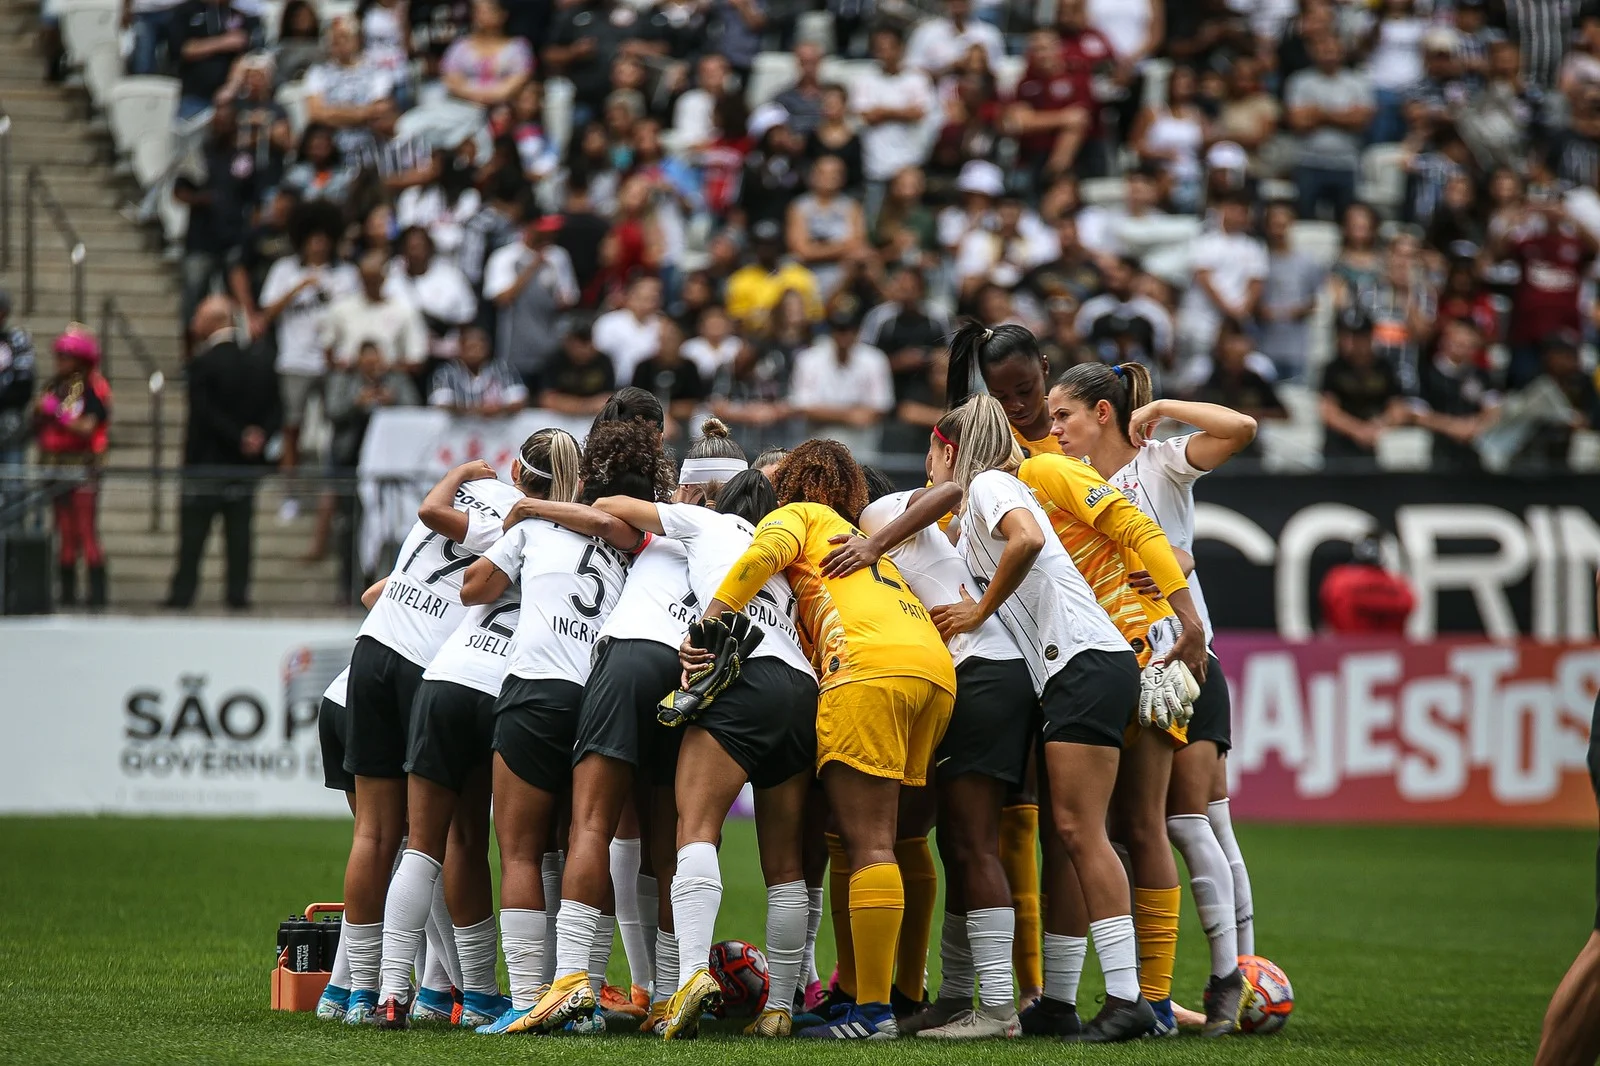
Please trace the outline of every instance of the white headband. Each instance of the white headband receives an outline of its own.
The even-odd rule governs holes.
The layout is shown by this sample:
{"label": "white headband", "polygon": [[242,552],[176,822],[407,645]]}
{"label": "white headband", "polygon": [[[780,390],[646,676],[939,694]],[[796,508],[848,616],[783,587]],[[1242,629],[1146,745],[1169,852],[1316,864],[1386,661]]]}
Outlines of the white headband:
{"label": "white headband", "polygon": [[728,458],[695,458],[685,460],[680,471],[679,480],[681,484],[707,484],[726,481],[749,468],[744,460]]}

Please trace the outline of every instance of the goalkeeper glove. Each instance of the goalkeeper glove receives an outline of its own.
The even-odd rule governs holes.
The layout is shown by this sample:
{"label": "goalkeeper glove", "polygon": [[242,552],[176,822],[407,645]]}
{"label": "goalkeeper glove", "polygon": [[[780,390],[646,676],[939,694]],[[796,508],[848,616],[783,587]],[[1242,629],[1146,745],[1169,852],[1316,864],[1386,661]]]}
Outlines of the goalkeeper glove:
{"label": "goalkeeper glove", "polygon": [[692,721],[739,677],[741,658],[748,656],[758,646],[764,635],[761,629],[752,625],[745,615],[726,611],[721,617],[691,625],[689,635],[690,644],[711,653],[712,662],[691,674],[687,688],[669,694],[658,706],[658,721],[670,727],[679,727]]}
{"label": "goalkeeper glove", "polygon": [[1162,698],[1172,712],[1173,722],[1180,727],[1186,727],[1193,717],[1195,701],[1200,693],[1200,686],[1185,662],[1174,659],[1163,666]]}

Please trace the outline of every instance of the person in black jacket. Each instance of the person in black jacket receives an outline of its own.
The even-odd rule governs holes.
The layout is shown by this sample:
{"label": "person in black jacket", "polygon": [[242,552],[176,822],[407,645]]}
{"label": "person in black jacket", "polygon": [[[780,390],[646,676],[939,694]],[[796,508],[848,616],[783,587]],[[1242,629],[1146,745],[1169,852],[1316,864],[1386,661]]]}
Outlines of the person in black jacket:
{"label": "person in black jacket", "polygon": [[10,293],[0,289],[0,507],[4,506],[10,496],[21,493],[24,484],[6,476],[8,467],[20,467],[25,463],[27,445],[32,426],[29,416],[35,386],[36,362],[33,342],[27,331],[12,326],[9,321],[12,305]]}
{"label": "person in black jacket", "polygon": [[193,604],[202,553],[215,515],[222,514],[227,558],[226,601],[231,608],[247,608],[253,547],[252,526],[258,478],[266,466],[264,454],[268,440],[280,429],[282,413],[272,361],[254,348],[242,347],[234,324],[238,307],[228,297],[212,296],[201,302],[191,324],[196,353],[187,369],[189,402],[180,511],[180,540],[177,567],[166,606],[185,609]]}

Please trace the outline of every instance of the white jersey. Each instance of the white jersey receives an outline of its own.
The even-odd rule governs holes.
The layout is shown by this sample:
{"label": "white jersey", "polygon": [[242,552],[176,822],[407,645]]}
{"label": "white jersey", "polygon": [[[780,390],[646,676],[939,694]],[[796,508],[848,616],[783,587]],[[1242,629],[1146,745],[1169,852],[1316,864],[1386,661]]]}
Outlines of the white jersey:
{"label": "white jersey", "polygon": [[652,641],[665,644],[677,650],[690,623],[701,616],[690,588],[686,552],[682,544],[667,537],[646,534],[646,541],[640,551],[633,556],[619,601],[600,632],[602,638]]}
{"label": "white jersey", "polygon": [[467,608],[459,625],[443,643],[423,675],[425,680],[449,681],[496,697],[500,692],[520,614],[520,590],[514,583],[494,602]]}
{"label": "white jersey", "polygon": [[582,685],[588,681],[594,644],[621,594],[628,566],[626,558],[611,546],[543,520],[528,519],[511,528],[484,556],[521,586],[521,611],[510,651],[507,672],[528,680],[559,679]]}
{"label": "white jersey", "polygon": [[1120,653],[1131,650],[1060,542],[1030,489],[1014,476],[994,469],[979,474],[969,486],[958,548],[983,587],[993,578],[1007,541],[998,534],[1002,518],[1017,509],[1028,511],[1045,535],[1043,549],[1015,592],[995,612],[1022,650],[1037,692],[1042,692],[1045,682],[1080,652],[1092,649]]}
{"label": "white jersey", "polygon": [[[1193,433],[1179,437],[1150,442],[1142,447],[1132,460],[1107,480],[1120,489],[1127,498],[1163,529],[1173,547],[1193,554],[1195,505],[1193,494],[1193,483],[1207,472],[1191,465],[1185,451]],[[1204,625],[1208,643],[1213,635],[1212,625],[1196,571],[1188,576],[1188,585],[1197,610]]]}
{"label": "white jersey", "polygon": [[[697,603],[697,615],[702,614],[734,563],[748,547],[755,533],[752,527],[740,517],[692,504],[657,504],[660,522],[667,535],[679,541],[687,552],[690,586]],[[743,611],[766,635],[752,657],[773,657],[813,677],[815,673],[801,646],[793,620],[795,597],[785,577],[779,573],[768,580]]]}
{"label": "white jersey", "polygon": [[347,702],[347,689],[350,670],[348,664],[329,685],[322,696],[323,700],[330,702],[340,707],[345,707]]}
{"label": "white jersey", "polygon": [[454,506],[468,515],[468,531],[461,545],[429,529],[418,521],[405,538],[382,595],[363,623],[358,636],[369,636],[419,666],[427,667],[442,644],[457,627],[466,611],[460,600],[460,591],[466,568],[501,537],[504,517],[522,493],[511,485],[492,479],[481,479],[465,483],[457,489]]}
{"label": "white jersey", "polygon": [[[959,603],[963,586],[975,600],[982,597],[982,590],[961,555],[937,526],[930,526],[888,550],[887,554],[925,607]],[[1023,654],[998,617],[990,617],[975,632],[956,635],[948,644],[956,667],[968,658],[998,661],[1020,659]],[[907,491],[883,496],[862,511],[858,527],[871,536],[902,515],[915,492]]]}

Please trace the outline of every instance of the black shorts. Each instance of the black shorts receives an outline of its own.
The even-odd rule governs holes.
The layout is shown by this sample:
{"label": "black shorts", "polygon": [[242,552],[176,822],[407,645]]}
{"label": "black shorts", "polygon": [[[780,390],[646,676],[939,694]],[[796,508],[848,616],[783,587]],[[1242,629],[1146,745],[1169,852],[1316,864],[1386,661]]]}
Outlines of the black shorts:
{"label": "black shorts", "polygon": [[494,711],[495,697],[470,687],[446,680],[424,680],[419,689],[413,710],[405,771],[460,793],[472,771],[487,766],[491,760],[495,718]]}
{"label": "black shorts", "polygon": [[1040,701],[1043,720],[1043,741],[1064,742],[1123,748],[1125,729],[1136,713],[1140,689],[1140,671],[1134,651],[1117,652],[1089,649],[1076,654],[1066,666],[1047,681]]}
{"label": "black shorts", "polygon": [[813,677],[770,657],[759,657],[742,666],[740,678],[697,717],[693,724],[706,730],[745,771],[754,789],[773,788],[803,771],[815,771],[817,686]]}
{"label": "black shorts", "polygon": [[345,707],[324,697],[320,705],[318,726],[325,787],[347,793],[353,793],[355,789],[354,777],[344,769],[348,723],[348,713]]}
{"label": "black shorts", "polygon": [[656,708],[662,698],[677,688],[682,673],[676,650],[656,641],[642,639],[620,640],[607,638],[599,645],[590,678],[584,692],[572,757],[573,766],[590,752],[621,760],[639,768],[651,784],[672,785],[682,730],[665,728],[656,720]]}
{"label": "black shorts", "polygon": [[368,635],[357,639],[352,656],[346,703],[349,718],[344,769],[357,776],[388,778],[404,777],[412,707],[425,670]]}
{"label": "black shorts", "polygon": [[499,753],[511,771],[528,784],[554,794],[560,794],[570,785],[573,748],[584,687],[563,679],[527,679],[508,674],[494,706],[493,750]]}
{"label": "black shorts", "polygon": [[1212,741],[1224,755],[1231,749],[1231,704],[1227,682],[1215,653],[1209,653],[1206,679],[1193,706],[1193,716],[1187,727],[1187,742]]}
{"label": "black shorts", "polygon": [[935,773],[941,781],[964,774],[979,774],[1017,787],[1024,781],[1029,747],[1038,729],[1038,703],[1025,659],[995,660],[969,658],[956,667],[957,688],[951,720],[935,752]]}

